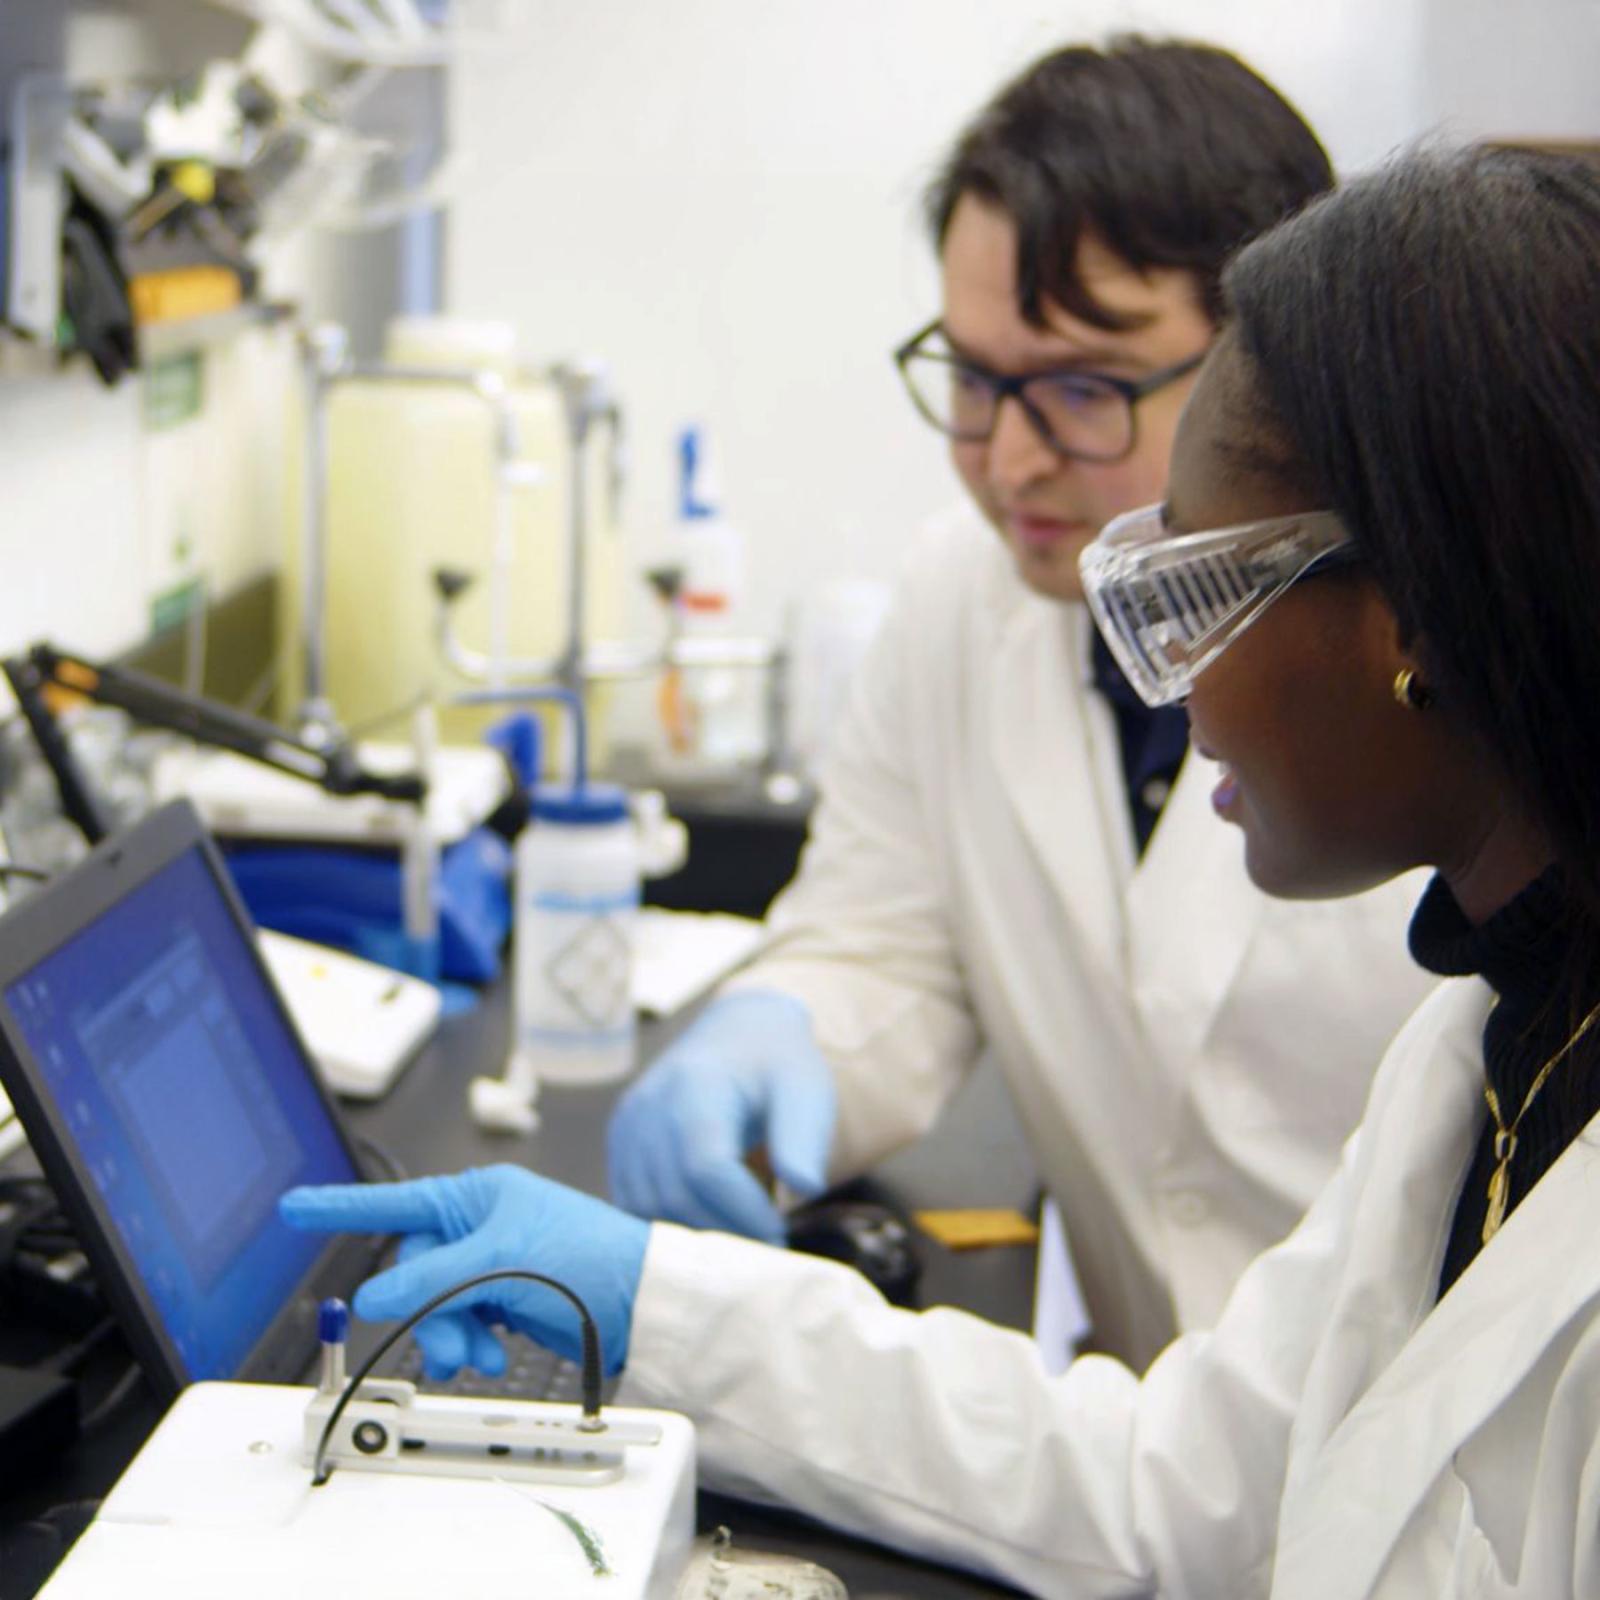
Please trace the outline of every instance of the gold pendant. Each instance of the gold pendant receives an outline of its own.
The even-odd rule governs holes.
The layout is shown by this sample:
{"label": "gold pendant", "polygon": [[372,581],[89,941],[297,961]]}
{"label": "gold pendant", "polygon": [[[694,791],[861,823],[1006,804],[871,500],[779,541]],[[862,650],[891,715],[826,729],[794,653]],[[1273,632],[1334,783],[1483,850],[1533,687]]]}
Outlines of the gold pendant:
{"label": "gold pendant", "polygon": [[1481,1238],[1483,1244],[1487,1244],[1499,1229],[1506,1213],[1509,1185],[1508,1173],[1509,1159],[1502,1159],[1492,1173],[1488,1187],[1488,1201]]}

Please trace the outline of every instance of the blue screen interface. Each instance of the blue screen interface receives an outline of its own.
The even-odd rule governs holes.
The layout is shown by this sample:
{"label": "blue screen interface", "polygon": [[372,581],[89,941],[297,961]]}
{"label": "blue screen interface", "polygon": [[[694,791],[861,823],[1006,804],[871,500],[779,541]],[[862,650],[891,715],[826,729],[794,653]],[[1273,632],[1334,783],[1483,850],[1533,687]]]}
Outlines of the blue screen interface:
{"label": "blue screen interface", "polygon": [[280,1016],[266,978],[202,851],[195,847],[155,873],[5,990],[6,1002],[52,1093],[84,1180],[93,1184],[193,1380],[232,1377],[322,1250],[323,1240],[287,1229],[275,1214],[278,1196],[292,1184],[358,1181],[313,1081],[302,1048]]}

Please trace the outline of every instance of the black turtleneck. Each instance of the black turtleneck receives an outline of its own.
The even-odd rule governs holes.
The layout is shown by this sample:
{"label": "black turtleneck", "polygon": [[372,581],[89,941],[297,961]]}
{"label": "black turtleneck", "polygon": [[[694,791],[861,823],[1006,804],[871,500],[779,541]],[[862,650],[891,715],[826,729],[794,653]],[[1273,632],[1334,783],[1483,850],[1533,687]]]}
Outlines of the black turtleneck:
{"label": "black turtleneck", "polygon": [[[1486,1076],[1494,1087],[1506,1126],[1511,1127],[1538,1072],[1569,1038],[1598,996],[1569,994],[1572,908],[1564,893],[1558,868],[1551,868],[1480,926],[1470,925],[1442,877],[1434,877],[1414,914],[1409,935],[1412,954],[1424,968],[1446,976],[1480,974],[1499,996],[1484,1028],[1482,1045]],[[1553,1072],[1517,1128],[1517,1148],[1509,1168],[1508,1216],[1600,1108],[1600,1055],[1591,1036]],[[1494,1126],[1485,1103],[1481,1105],[1482,1124],[1457,1204],[1439,1281],[1442,1296],[1479,1253],[1493,1159]]]}

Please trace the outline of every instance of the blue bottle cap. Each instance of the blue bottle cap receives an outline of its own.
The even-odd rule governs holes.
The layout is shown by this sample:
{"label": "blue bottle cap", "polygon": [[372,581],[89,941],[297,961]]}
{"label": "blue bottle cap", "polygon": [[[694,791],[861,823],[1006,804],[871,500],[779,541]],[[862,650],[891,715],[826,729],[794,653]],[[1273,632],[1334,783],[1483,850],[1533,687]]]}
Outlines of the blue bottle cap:
{"label": "blue bottle cap", "polygon": [[348,1305],[340,1298],[330,1297],[320,1303],[318,1317],[318,1337],[322,1344],[343,1344],[347,1342],[350,1316]]}
{"label": "blue bottle cap", "polygon": [[578,826],[599,826],[625,821],[628,816],[626,792],[619,786],[607,784],[586,784],[579,787],[538,787],[532,799],[532,815],[539,820]]}

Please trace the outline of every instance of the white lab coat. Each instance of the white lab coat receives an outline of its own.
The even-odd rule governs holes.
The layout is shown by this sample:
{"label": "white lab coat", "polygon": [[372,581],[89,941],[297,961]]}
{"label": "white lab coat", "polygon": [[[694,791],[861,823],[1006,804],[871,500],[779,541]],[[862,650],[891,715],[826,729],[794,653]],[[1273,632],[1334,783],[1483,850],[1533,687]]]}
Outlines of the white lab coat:
{"label": "white lab coat", "polygon": [[1248,1269],[1214,1330],[1183,1336],[1139,1380],[1109,1357],[1086,1357],[1052,1380],[1029,1340],[955,1311],[897,1312],[847,1269],[739,1240],[657,1225],[647,1252],[624,1390],[627,1400],[676,1406],[696,1418],[706,1480],[741,1492],[775,1496],[849,1529],[1003,1578],[1041,1595],[1304,1600],[1599,1596],[1600,1585],[1600,1117],[1549,1171],[1440,1302],[1435,1290],[1458,1191],[1483,1116],[1481,1034],[1490,992],[1475,979],[1441,987],[1400,1035],[1378,1074],[1367,1119],[1299,1229]]}
{"label": "white lab coat", "polygon": [[1047,601],[1024,588],[999,538],[970,511],[929,534],[855,683],[799,877],[772,911],[773,945],[736,983],[781,988],[805,999],[840,1086],[834,1178],[854,1174],[923,1133],[985,1045],[1004,1071],[1044,1183],[1063,1210],[1074,1261],[1100,1346],[1142,1368],[1178,1331],[1211,1323],[1246,1264],[1293,1227],[1329,1174],[1365,1100],[1374,1063],[1434,981],[1408,959],[1404,934],[1421,876],[1343,902],[1274,902],[1248,883],[1240,836],[1210,811],[1216,769],[1191,755],[1137,869],[1113,713],[1089,687],[1090,622],[1084,607]]}

